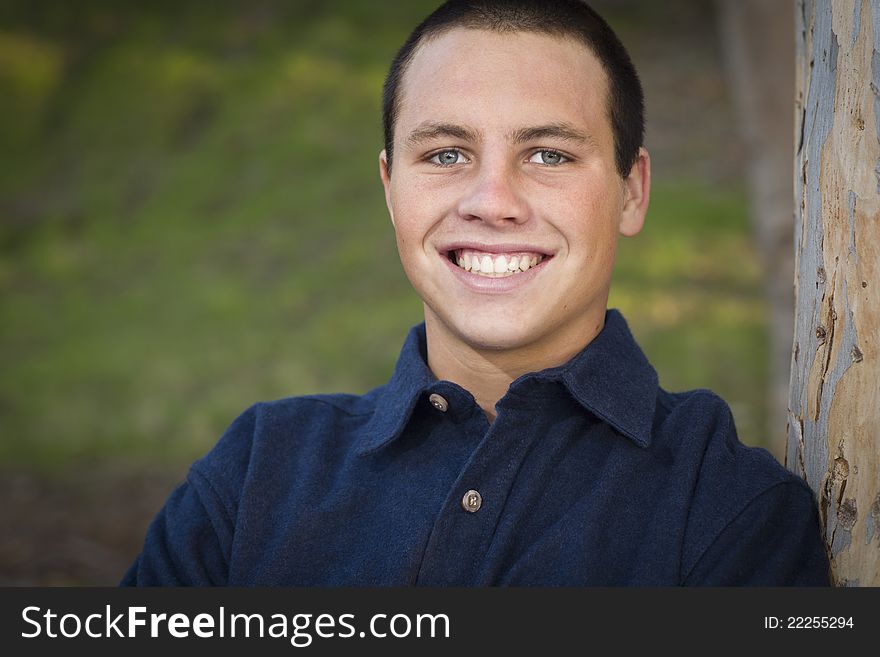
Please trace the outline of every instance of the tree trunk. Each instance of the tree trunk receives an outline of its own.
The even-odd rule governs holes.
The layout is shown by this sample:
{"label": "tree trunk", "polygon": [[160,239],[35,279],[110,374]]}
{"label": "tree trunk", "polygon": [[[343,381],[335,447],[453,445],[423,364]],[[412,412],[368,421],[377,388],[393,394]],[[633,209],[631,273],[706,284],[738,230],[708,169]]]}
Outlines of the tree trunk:
{"label": "tree trunk", "polygon": [[839,585],[880,586],[880,225],[880,0],[797,0],[796,19],[797,60],[795,193],[796,209],[796,321],[791,373],[787,466],[803,475],[817,495],[834,581]]}
{"label": "tree trunk", "polygon": [[764,275],[764,289],[769,311],[769,389],[767,412],[770,434],[763,442],[780,461],[784,459],[786,410],[788,402],[794,302],[792,279],[794,270],[792,182],[790,172],[793,144],[793,123],[791,100],[794,94],[794,73],[792,50],[794,42],[794,19],[791,4],[782,0],[717,0],[719,23],[726,71],[745,148],[745,171],[749,189],[751,221]]}

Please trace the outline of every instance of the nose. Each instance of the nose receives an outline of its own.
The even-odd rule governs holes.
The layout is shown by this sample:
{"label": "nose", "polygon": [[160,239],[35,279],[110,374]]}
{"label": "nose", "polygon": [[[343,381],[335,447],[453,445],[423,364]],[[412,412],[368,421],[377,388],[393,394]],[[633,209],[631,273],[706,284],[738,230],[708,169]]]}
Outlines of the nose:
{"label": "nose", "polygon": [[494,162],[484,161],[475,174],[459,203],[458,210],[461,217],[467,220],[478,220],[498,226],[524,223],[528,218],[528,208],[521,184],[513,167],[503,161]]}

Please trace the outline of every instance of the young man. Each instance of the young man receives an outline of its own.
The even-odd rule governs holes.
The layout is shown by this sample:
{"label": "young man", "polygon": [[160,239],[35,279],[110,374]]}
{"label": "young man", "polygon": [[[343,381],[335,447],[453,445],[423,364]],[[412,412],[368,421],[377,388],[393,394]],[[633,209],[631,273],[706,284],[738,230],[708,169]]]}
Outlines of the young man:
{"label": "young man", "polygon": [[425,322],[410,332],[390,383],[364,395],[318,395],[258,404],[241,415],[171,497],[150,528],[143,552],[123,579],[127,585],[827,585],[828,566],[810,489],[764,451],[739,444],[727,405],[708,391],[671,394],[663,390],[619,313],[606,308],[618,234],[636,235],[644,222],[650,190],[650,162],[643,140],[643,101],[639,80],[622,45],[601,18],[578,0],[449,1],[416,29],[393,62],[384,92],[385,147],[380,156],[380,173],[403,267],[424,304]]}

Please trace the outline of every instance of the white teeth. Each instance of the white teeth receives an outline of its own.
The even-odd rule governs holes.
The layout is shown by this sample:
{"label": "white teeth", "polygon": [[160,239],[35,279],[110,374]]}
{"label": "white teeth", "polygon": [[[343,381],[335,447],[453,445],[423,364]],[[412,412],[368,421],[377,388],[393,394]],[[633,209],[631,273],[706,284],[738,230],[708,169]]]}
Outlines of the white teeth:
{"label": "white teeth", "polygon": [[463,269],[483,276],[494,277],[505,277],[517,273],[524,272],[544,260],[544,255],[534,255],[527,253],[520,253],[515,255],[505,254],[488,254],[461,249],[452,254],[454,261]]}

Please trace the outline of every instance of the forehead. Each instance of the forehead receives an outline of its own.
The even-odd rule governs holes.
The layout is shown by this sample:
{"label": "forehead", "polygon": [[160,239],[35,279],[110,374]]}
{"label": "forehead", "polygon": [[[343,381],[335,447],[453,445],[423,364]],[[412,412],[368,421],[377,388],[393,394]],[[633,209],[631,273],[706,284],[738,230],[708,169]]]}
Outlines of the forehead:
{"label": "forehead", "polygon": [[454,121],[473,125],[490,123],[494,125],[531,123],[568,122],[588,129],[592,133],[611,131],[607,110],[608,84],[606,74],[599,61],[586,45],[572,38],[531,32],[496,32],[478,29],[455,28],[423,42],[416,50],[401,84],[397,129],[402,130],[426,120]]}

